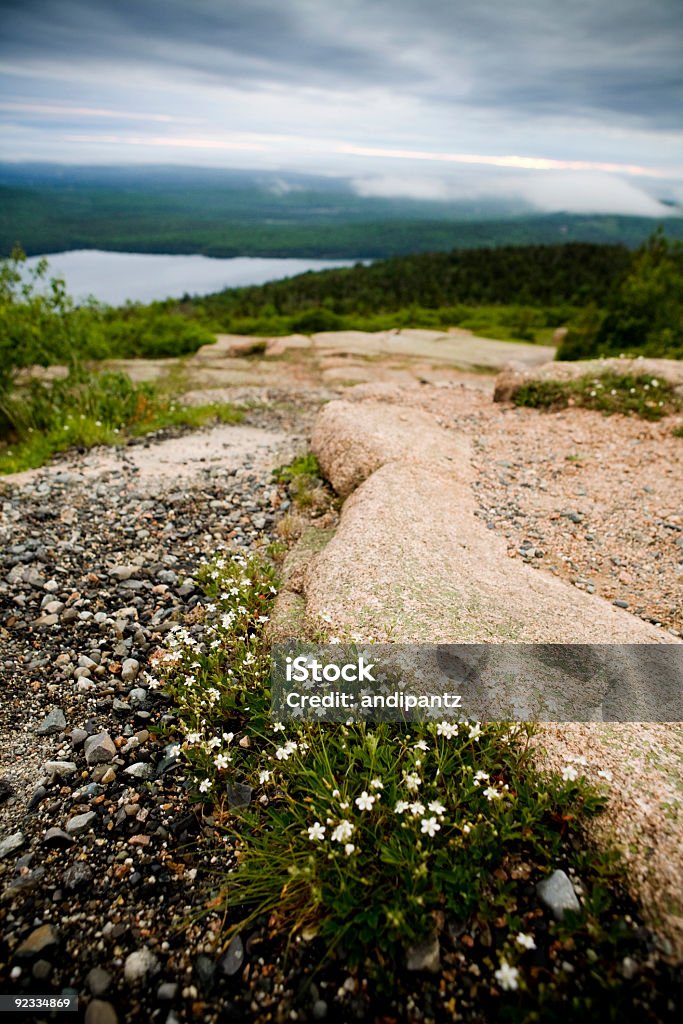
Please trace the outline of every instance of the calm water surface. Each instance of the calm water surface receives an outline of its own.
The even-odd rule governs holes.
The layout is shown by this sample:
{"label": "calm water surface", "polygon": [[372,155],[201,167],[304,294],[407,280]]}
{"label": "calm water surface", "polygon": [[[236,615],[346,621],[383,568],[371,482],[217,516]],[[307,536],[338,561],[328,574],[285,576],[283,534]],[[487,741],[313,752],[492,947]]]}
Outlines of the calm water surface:
{"label": "calm water surface", "polygon": [[[219,259],[196,255],[165,255],[126,253],[91,250],[79,250],[47,255],[51,276],[62,277],[66,282],[68,293],[80,302],[91,296],[102,302],[117,305],[130,301],[145,302],[190,294],[201,295],[231,287],[260,284],[305,272],[352,265],[355,261],[312,260],[292,258],[261,258],[243,257]],[[31,257],[26,263],[33,268],[41,257]]]}

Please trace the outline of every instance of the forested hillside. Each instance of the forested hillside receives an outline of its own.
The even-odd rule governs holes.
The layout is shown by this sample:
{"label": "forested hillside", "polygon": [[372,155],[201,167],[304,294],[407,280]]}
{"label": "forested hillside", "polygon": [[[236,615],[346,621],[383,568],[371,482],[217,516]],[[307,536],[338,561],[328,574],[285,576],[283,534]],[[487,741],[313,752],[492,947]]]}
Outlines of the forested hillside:
{"label": "forested hillside", "polygon": [[200,300],[200,304],[207,314],[222,317],[248,317],[270,312],[280,315],[289,315],[320,306],[339,315],[389,312],[414,305],[433,310],[455,305],[506,304],[515,303],[539,306],[568,304],[575,305],[590,301],[602,304],[630,267],[632,255],[625,247],[570,243],[565,245],[546,246],[502,247],[492,250],[458,250],[401,257],[365,265],[302,275],[256,287],[229,290]]}
{"label": "forested hillside", "polygon": [[680,358],[683,354],[683,247],[658,232],[634,254],[624,247],[569,243],[565,245],[510,247],[412,255],[354,267],[307,274],[257,287],[229,290],[196,300],[186,295],[180,302],[162,305],[165,312],[176,311],[216,329],[248,334],[281,334],[342,329],[385,329],[393,326],[464,327],[491,337],[549,341],[554,327],[565,326],[570,330],[557,355],[570,359],[623,352]]}
{"label": "forested hillside", "polygon": [[[359,195],[348,178],[269,172],[245,172],[179,167],[101,168],[0,164],[0,255],[8,255],[18,243],[29,256],[80,248],[149,253],[186,254],[197,253],[217,257],[252,256],[373,259],[430,251],[569,242],[620,243],[635,249],[652,233],[653,221],[646,217],[600,214],[540,213],[528,203],[503,199],[435,200]],[[669,236],[683,238],[683,218],[674,206],[664,225]]]}

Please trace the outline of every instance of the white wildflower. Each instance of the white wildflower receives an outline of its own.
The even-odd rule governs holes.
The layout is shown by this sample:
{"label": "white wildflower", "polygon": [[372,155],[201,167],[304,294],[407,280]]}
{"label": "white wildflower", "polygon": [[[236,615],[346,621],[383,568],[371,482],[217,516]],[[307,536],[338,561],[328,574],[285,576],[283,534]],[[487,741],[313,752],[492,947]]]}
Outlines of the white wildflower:
{"label": "white wildflower", "polygon": [[278,747],[275,752],[275,755],[278,760],[286,760],[299,748],[295,741],[290,740],[282,747]]}
{"label": "white wildflower", "polygon": [[496,980],[504,990],[516,990],[519,986],[519,971],[514,967],[508,964],[506,960],[501,960],[500,967],[494,973]]}
{"label": "white wildflower", "polygon": [[404,775],[404,780],[407,788],[409,792],[416,792],[420,785],[422,781],[418,775],[414,773],[409,773]]}
{"label": "white wildflower", "polygon": [[308,828],[308,836],[310,840],[315,841],[323,840],[325,833],[325,827],[316,821],[313,825]]}
{"label": "white wildflower", "polygon": [[423,818],[421,822],[421,832],[428,835],[431,839],[441,827],[437,821],[436,817],[430,817],[428,818]]}
{"label": "white wildflower", "polygon": [[528,950],[536,949],[536,944],[532,936],[523,932],[519,932],[515,938],[515,942],[522,948]]}
{"label": "white wildflower", "polygon": [[367,811],[372,810],[373,805],[377,797],[369,795],[366,791],[363,791],[360,797],[356,798],[355,803],[361,811]]}
{"label": "white wildflower", "polygon": [[348,819],[343,819],[334,830],[331,835],[331,839],[336,842],[345,843],[351,838],[354,830],[354,826]]}

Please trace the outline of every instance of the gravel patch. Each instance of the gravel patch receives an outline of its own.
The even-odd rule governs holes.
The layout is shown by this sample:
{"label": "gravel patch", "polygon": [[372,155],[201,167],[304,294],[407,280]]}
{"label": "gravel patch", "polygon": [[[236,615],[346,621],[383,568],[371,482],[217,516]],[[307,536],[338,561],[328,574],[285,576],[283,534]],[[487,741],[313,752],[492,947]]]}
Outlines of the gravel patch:
{"label": "gravel patch", "polygon": [[217,875],[230,856],[211,819],[202,819],[193,808],[175,747],[162,733],[172,722],[167,701],[154,686],[153,656],[169,630],[182,620],[201,633],[203,595],[192,579],[197,566],[217,550],[267,542],[286,501],[272,482],[272,468],[290,459],[301,440],[277,430],[237,425],[63,459],[57,465],[0,483],[0,668],[3,690],[0,724],[0,977],[3,991],[19,994],[77,992],[89,1022],[195,1019],[196,1003],[207,1003],[199,1018],[216,1019],[229,1002],[218,981],[220,916],[209,912],[194,924],[191,917],[216,893]]}
{"label": "gravel patch", "polygon": [[604,597],[622,610],[673,632],[674,636],[683,636],[683,442],[671,432],[683,423],[680,414],[655,423],[620,415],[606,417],[594,410],[574,409],[548,413],[534,409],[492,404],[492,383],[481,378],[429,387],[383,388],[380,384],[354,388],[344,396],[352,400],[374,399],[430,410],[439,424],[473,444],[474,494],[487,527],[506,538],[508,556],[558,576],[579,590]]}

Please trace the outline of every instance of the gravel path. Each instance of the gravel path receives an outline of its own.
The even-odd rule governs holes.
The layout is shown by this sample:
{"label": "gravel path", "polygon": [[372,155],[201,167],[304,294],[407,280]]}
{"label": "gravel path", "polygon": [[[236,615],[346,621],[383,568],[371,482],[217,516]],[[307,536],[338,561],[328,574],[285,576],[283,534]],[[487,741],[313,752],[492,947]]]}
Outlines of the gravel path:
{"label": "gravel path", "polygon": [[80,994],[87,1024],[111,1024],[118,1019],[196,1020],[191,1005],[206,1000],[200,1019],[213,1019],[230,1004],[224,990],[240,963],[215,963],[217,919],[210,914],[187,929],[188,916],[203,907],[212,876],[225,862],[225,852],[209,820],[202,821],[192,812],[176,752],[156,730],[169,721],[166,703],[155,688],[149,659],[173,624],[192,615],[203,598],[190,579],[198,564],[224,546],[248,547],[270,537],[283,497],[272,484],[271,469],[289,460],[302,441],[295,436],[253,426],[233,426],[64,459],[60,464],[0,485],[0,666],[3,694],[0,728],[0,991],[58,994],[66,989]]}

